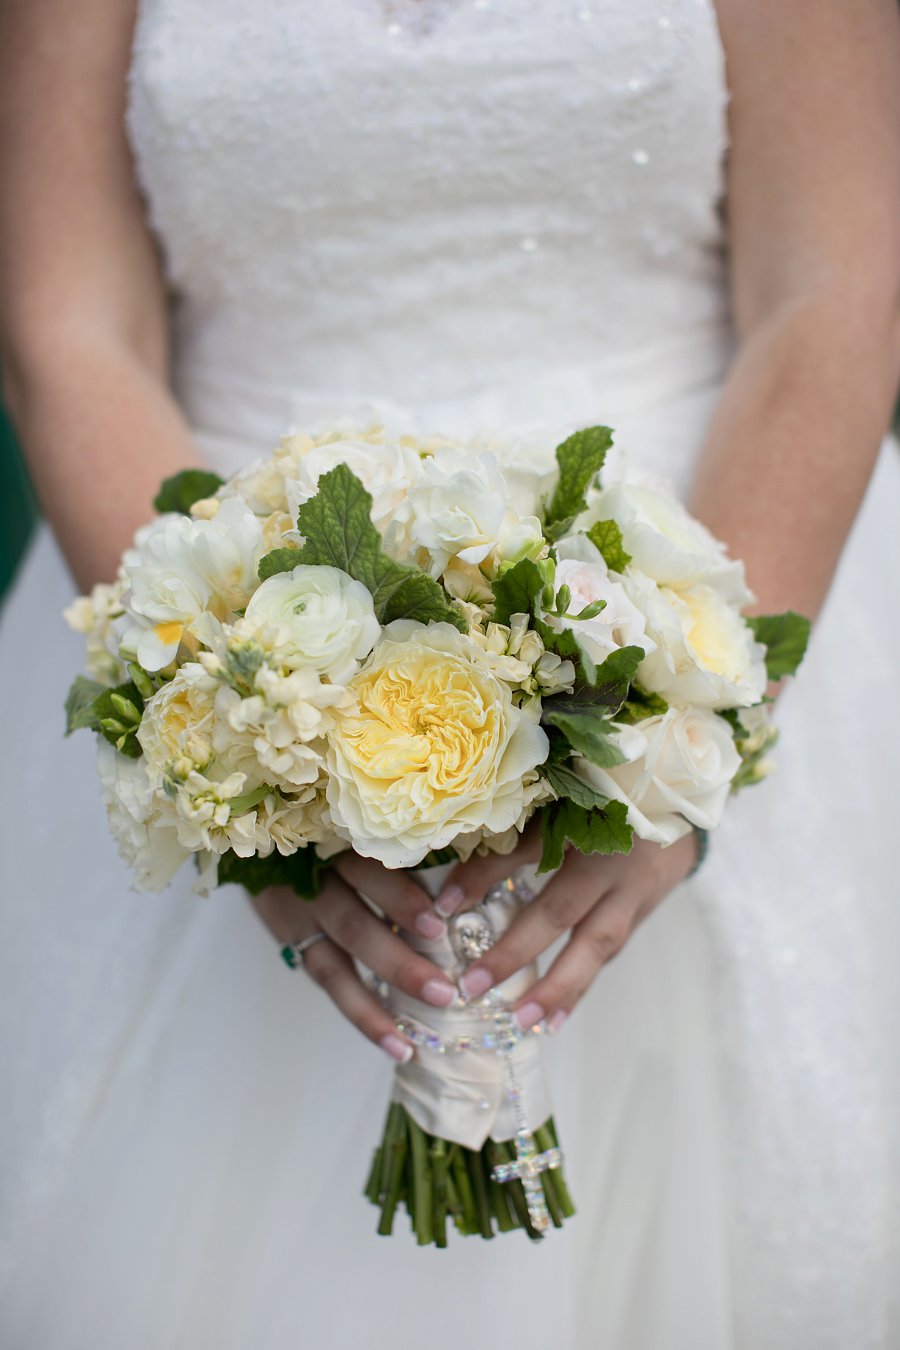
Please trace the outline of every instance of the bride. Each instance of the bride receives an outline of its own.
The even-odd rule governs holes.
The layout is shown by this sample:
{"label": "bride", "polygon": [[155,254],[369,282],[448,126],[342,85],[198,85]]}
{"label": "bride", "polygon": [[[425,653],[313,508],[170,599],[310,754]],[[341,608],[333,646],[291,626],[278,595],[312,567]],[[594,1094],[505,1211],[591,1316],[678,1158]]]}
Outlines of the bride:
{"label": "bride", "polygon": [[[357,978],[353,957],[438,1005],[448,987],[361,905],[364,890],[403,926],[435,931],[512,863],[480,860],[457,870],[438,902],[363,860],[346,860],[315,905],[272,891],[252,906],[232,887],[201,902],[184,885],[138,901],[108,840],[87,744],[61,741],[61,703],[79,652],[59,617],[73,590],[49,532],[34,547],[2,622],[1,998],[4,1075],[0,1338],[7,1350],[265,1350],[469,1345],[576,1350],[886,1350],[900,1341],[896,1284],[900,1166],[896,850],[900,463],[885,434],[900,356],[900,19],[894,0],[377,0],[218,0],[2,0],[0,311],[6,396],[59,549],[81,588],[109,577],[163,476],[202,459],[230,473],[286,431],[368,404],[398,423],[444,431],[611,423],[621,461],[667,475],[746,566],[761,608],[819,615],[809,659],[779,705],[779,776],[735,803],[699,872],[691,837],[666,850],[640,843],[628,858],[569,858],[557,879],[477,970],[492,983],[566,936],[527,999],[560,1028],[549,1055],[579,1217],[544,1243],[459,1241],[446,1253],[378,1239],[359,1191],[387,1092],[385,1060],[408,1050]],[[303,976],[279,964],[276,944],[317,933]]]}

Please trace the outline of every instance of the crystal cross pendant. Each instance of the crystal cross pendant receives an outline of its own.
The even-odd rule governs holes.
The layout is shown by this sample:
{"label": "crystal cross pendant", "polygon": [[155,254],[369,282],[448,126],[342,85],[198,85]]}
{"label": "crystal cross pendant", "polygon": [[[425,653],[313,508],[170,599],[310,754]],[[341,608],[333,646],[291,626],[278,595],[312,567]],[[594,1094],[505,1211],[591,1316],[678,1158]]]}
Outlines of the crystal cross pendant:
{"label": "crystal cross pendant", "polygon": [[515,1138],[516,1146],[516,1162],[496,1165],[492,1172],[493,1177],[499,1184],[521,1179],[523,1187],[531,1225],[538,1232],[545,1232],[550,1224],[550,1217],[540,1178],[541,1173],[562,1167],[562,1153],[557,1147],[541,1153],[537,1149],[533,1134],[526,1128],[518,1130]]}

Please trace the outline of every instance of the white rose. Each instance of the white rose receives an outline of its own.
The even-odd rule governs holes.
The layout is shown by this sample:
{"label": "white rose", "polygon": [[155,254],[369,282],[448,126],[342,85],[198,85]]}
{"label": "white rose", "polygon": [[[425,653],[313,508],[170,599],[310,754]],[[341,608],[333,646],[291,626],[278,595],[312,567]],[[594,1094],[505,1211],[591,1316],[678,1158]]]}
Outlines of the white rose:
{"label": "white rose", "polygon": [[502,439],[486,435],[474,439],[467,447],[471,454],[491,453],[499,466],[508,490],[508,502],[520,516],[539,516],[552,495],[557,483],[559,468],[555,454],[556,437],[549,431],[534,430],[504,436]]}
{"label": "white rose", "polygon": [[679,592],[658,585],[646,577],[633,572],[622,581],[631,599],[645,616],[647,631],[657,645],[640,666],[636,677],[644,687],[665,697],[672,704],[720,709],[744,707],[759,703],[766,689],[765,648],[757,642],[738,610],[713,588],[703,585]]}
{"label": "white rose", "polygon": [[135,888],[141,891],[160,892],[166,888],[178,870],[192,854],[178,841],[176,816],[171,802],[153,792],[144,760],[124,756],[102,737],[99,742],[98,761],[102,795],[112,833],[120,854],[135,874]]}
{"label": "white rose", "polygon": [[[565,537],[556,547],[557,561],[554,586],[557,594],[564,585],[571,593],[566,617],[546,612],[541,613],[541,620],[556,632],[570,631],[582,652],[597,666],[613,651],[624,646],[635,645],[650,653],[656,645],[647,634],[644,616],[629,598],[622,584],[611,575],[602,556],[593,544],[583,534]],[[576,615],[588,606],[600,601],[606,606],[592,618],[578,619]]]}
{"label": "white rose", "polygon": [[295,522],[300,505],[317,494],[319,478],[339,464],[345,464],[372,496],[371,520],[382,536],[386,550],[397,556],[403,556],[408,549],[409,493],[421,476],[421,460],[416,448],[403,438],[388,443],[351,439],[342,439],[312,445],[298,456],[293,478],[286,482],[287,509]]}
{"label": "white rose", "polygon": [[309,667],[336,683],[344,683],[353,675],[360,661],[370,653],[380,631],[370,592],[362,584],[335,567],[299,565],[291,571],[272,576],[260,585],[247,605],[242,630],[257,637],[263,647],[275,653],[277,663],[293,668]]}
{"label": "white rose", "polygon": [[432,576],[439,577],[454,558],[465,564],[497,566],[501,562],[514,562],[526,556],[536,556],[543,548],[542,528],[537,517],[521,517],[509,504],[509,488],[492,454],[466,455],[457,450],[446,449],[425,460],[420,481],[412,491],[409,500],[412,512],[411,536],[413,544],[425,549],[430,556]]}
{"label": "white rose", "polygon": [[580,758],[577,762],[577,774],[595,790],[626,805],[630,823],[639,837],[667,846],[686,834],[692,825],[709,831],[720,823],[732,780],[741,763],[730,729],[724,719],[705,709],[691,708],[681,710],[670,708],[667,712],[632,725],[619,725],[616,732],[616,742],[628,761],[607,770]]}
{"label": "white rose", "polygon": [[483,831],[498,836],[520,822],[535,769],[547,758],[548,740],[538,723],[514,705],[511,688],[484,667],[484,655],[472,641],[448,624],[423,625],[399,620],[387,627],[368,662],[350,683],[358,706],[335,715],[335,726],[328,738],[326,793],[335,831],[364,856],[377,858],[390,868],[414,867],[432,850],[451,845],[457,836]]}
{"label": "white rose", "polygon": [[139,663],[148,671],[158,671],[174,660],[186,630],[207,610],[222,619],[243,607],[258,584],[257,563],[265,550],[260,522],[243,501],[234,497],[225,501],[211,521],[183,516],[167,517],[139,535],[135,548],[125,554],[124,571],[131,585],[125,600],[126,609],[134,624],[123,637],[124,647],[135,652]]}
{"label": "white rose", "polygon": [[747,604],[753,597],[746,587],[743,564],[728,558],[724,545],[667,490],[636,482],[613,483],[592,499],[590,511],[576,523],[581,529],[598,520],[613,519],[622,531],[624,547],[631,556],[634,567],[661,584],[680,589],[702,583],[713,587],[735,605]]}

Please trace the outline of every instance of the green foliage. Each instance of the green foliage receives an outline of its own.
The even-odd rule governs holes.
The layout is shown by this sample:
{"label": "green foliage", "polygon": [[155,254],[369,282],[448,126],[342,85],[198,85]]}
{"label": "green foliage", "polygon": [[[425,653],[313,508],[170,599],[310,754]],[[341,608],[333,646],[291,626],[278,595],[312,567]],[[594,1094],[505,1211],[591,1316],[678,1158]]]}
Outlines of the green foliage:
{"label": "green foliage", "polygon": [[383,550],[380,535],[370,519],[371,497],[357,477],[344,465],[338,465],[320,478],[316,495],[299,507],[298,526],[306,541],[299,550],[279,549],[265,556],[259,564],[259,576],[266,577],[302,564],[334,566],[365,585],[372,595],[376,616],[383,625],[402,618],[425,622],[446,622],[465,632],[465,624],[437,582],[419,569],[395,562]]}
{"label": "green foliage", "polygon": [[604,710],[586,705],[573,705],[566,708],[545,708],[542,721],[562,732],[572,749],[600,767],[612,767],[624,762],[625,757],[612,738],[614,729]]}
{"label": "green foliage", "polygon": [[652,717],[662,715],[667,711],[669,706],[666,700],[659,694],[643,690],[636,685],[632,685],[629,696],[616,715],[617,720],[633,724]]}
{"label": "green foliage", "polygon": [[75,730],[84,728],[99,731],[99,720],[94,710],[94,704],[105,688],[102,684],[83,675],[78,675],[72,683],[65,702],[66,722],[66,736],[70,735]]}
{"label": "green foliage", "polygon": [[289,887],[302,898],[312,900],[319,894],[323,881],[323,874],[330,865],[319,858],[313,846],[308,846],[285,858],[276,851],[264,858],[257,856],[242,858],[230,850],[219,858],[217,875],[218,885],[233,884],[241,886],[253,896],[272,886],[281,885]]}
{"label": "green foliage", "polygon": [[299,547],[280,547],[263,556],[258,565],[258,574],[261,580],[264,581],[277,574],[291,571],[301,563]]}
{"label": "green foliage", "polygon": [[605,854],[630,852],[633,840],[633,828],[627,823],[627,809],[622,802],[611,800],[602,808],[588,809],[565,797],[544,809],[542,822],[542,836],[543,850],[538,872],[542,873],[557,869],[563,861],[567,841],[583,854]]}
{"label": "green foliage", "polygon": [[544,585],[544,580],[537,564],[529,559],[523,559],[507,570],[492,583],[495,605],[494,619],[497,623],[508,624],[512,615],[518,613],[531,614],[536,599],[540,595]]}
{"label": "green foliage", "polygon": [[587,536],[604,558],[609,569],[621,573],[631,561],[631,555],[625,550],[621,529],[613,519],[597,521],[587,532]]}
{"label": "green foliage", "polygon": [[154,507],[160,513],[176,512],[188,515],[194,503],[212,495],[223,485],[224,480],[213,472],[201,469],[186,469],[164,480],[154,501]]}
{"label": "green foliage", "polygon": [[568,799],[585,809],[605,808],[609,799],[591,787],[576,775],[568,766],[551,764],[544,767],[544,775],[559,797]]}
{"label": "green foliage", "polygon": [[793,611],[788,611],[780,614],[748,617],[747,622],[757,640],[767,646],[766,665],[769,680],[774,681],[795,673],[805,655],[812,626],[809,619]]}
{"label": "green foliage", "polygon": [[612,443],[612,430],[607,427],[599,426],[584,429],[575,433],[559,446],[556,451],[559,474],[557,486],[546,512],[545,533],[550,540],[562,537],[576,516],[586,508],[586,491],[602,468],[608,451]]}
{"label": "green foliage", "polygon": [[92,703],[92,714],[95,720],[94,728],[122,753],[132,758],[139,758],[143,753],[136,734],[139,728],[144,706],[144,699],[136,685],[131,681],[111,689],[105,689]]}

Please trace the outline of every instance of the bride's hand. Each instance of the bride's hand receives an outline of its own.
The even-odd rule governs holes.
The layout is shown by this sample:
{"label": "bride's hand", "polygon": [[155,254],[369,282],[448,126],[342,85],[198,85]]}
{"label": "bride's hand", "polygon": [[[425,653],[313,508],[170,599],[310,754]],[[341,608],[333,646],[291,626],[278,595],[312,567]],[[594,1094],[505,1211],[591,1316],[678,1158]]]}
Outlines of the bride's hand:
{"label": "bride's hand", "polygon": [[[636,838],[630,855],[582,855],[571,849],[558,872],[517,918],[487,955],[470,966],[459,985],[466,998],[476,998],[533,961],[570,929],[572,935],[545,974],[520,997],[515,1006],[519,1025],[526,1029],[546,1017],[551,1030],[557,1031],[602,967],[619,952],[635,928],[691,870],[697,859],[697,840],[693,831],[667,849]],[[454,869],[435,905],[447,914],[480,902],[490,887],[540,856],[540,840],[532,830],[512,854],[476,857]]]}
{"label": "bride's hand", "polygon": [[379,862],[348,853],[337,857],[318,898],[310,903],[284,887],[271,888],[253,899],[254,906],[280,944],[295,944],[321,931],[327,938],[310,945],[301,958],[309,975],[321,986],[345,1017],[364,1035],[402,1063],[413,1054],[413,1046],[397,1032],[393,1020],[363,983],[354,964],[354,957],[394,987],[435,1007],[447,1007],[459,992],[438,967],[414,952],[359,896],[365,893],[398,927],[434,940],[446,933],[446,922],[436,914],[428,894],[405,872],[387,870]]}

